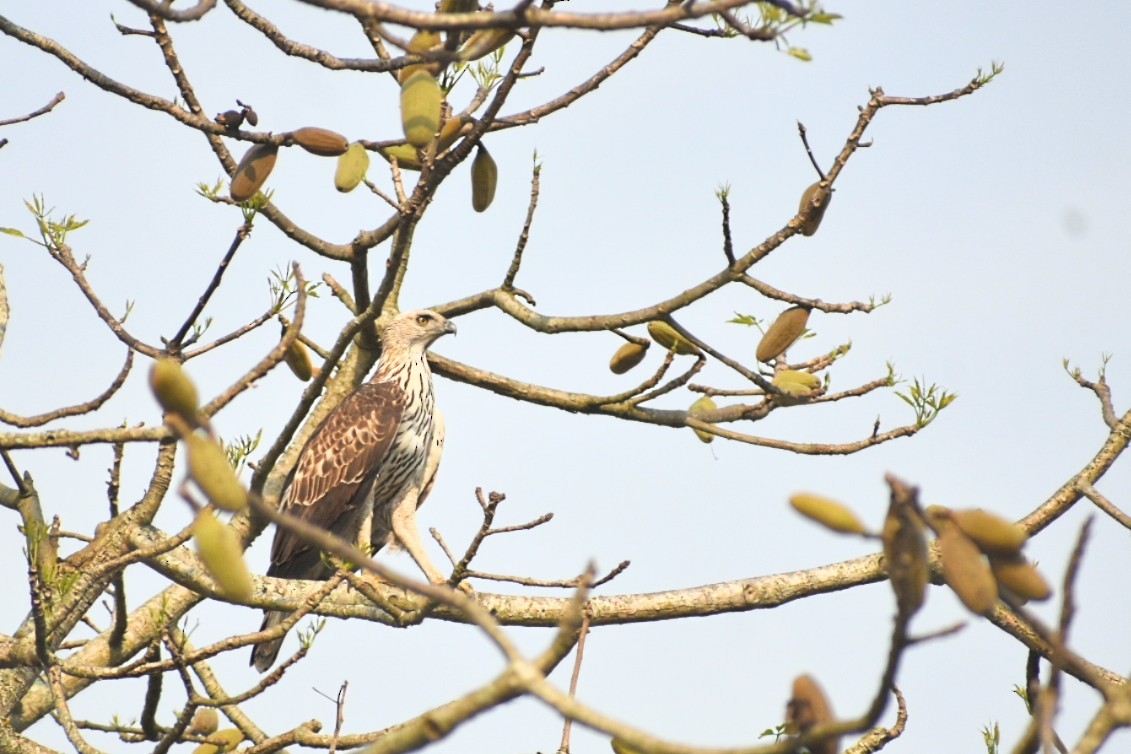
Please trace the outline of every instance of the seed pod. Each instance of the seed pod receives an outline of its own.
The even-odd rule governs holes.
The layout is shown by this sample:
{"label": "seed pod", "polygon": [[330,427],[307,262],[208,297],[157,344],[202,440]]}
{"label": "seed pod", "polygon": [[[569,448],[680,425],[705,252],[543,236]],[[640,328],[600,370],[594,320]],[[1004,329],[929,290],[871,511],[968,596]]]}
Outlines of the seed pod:
{"label": "seed pod", "polygon": [[700,355],[700,349],[664,321],[653,321],[646,326],[652,339],[666,349],[681,355]]}
{"label": "seed pod", "polygon": [[193,535],[196,540],[198,551],[208,570],[224,595],[237,600],[245,600],[249,598],[253,589],[251,576],[243,560],[241,547],[237,536],[234,531],[220,521],[208,510],[201,510],[196,517],[193,529]]}
{"label": "seed pod", "polygon": [[[832,193],[826,190],[819,202],[801,226],[802,235],[811,236],[815,234],[823,218],[825,212],[831,200]],[[799,214],[804,212],[820,189],[820,182],[811,185],[804,192],[800,203]]]}
{"label": "seed pod", "polygon": [[414,54],[421,54],[426,53],[441,46],[442,40],[439,33],[431,30],[420,30],[411,37],[407,45],[407,51]]}
{"label": "seed pod", "polygon": [[303,127],[289,134],[294,142],[308,152],[320,156],[338,156],[344,154],[348,149],[350,145],[347,139],[340,134],[326,129],[311,127]]}
{"label": "seed pod", "polygon": [[198,422],[199,400],[196,388],[177,360],[169,358],[161,358],[156,361],[151,369],[149,378],[152,391],[159,404],[165,412],[178,415],[190,426],[196,426]]}
{"label": "seed pod", "polygon": [[796,370],[781,370],[774,375],[772,384],[787,395],[797,397],[808,396],[822,385],[820,378],[810,373]]}
{"label": "seed pod", "polygon": [[313,364],[307,348],[303,343],[296,338],[286,350],[284,360],[292,372],[300,381],[307,382],[313,377]]}
{"label": "seed pod", "polygon": [[464,13],[477,11],[479,8],[478,0],[441,0],[439,7],[439,12],[444,13]]}
{"label": "seed pod", "polygon": [[219,723],[219,716],[216,708],[210,707],[203,707],[197,709],[186,732],[191,735],[208,736],[217,731]]}
{"label": "seed pod", "polygon": [[419,171],[422,166],[416,148],[408,144],[402,144],[385,148],[384,150],[380,151],[382,157],[391,162],[392,158],[396,158],[399,168],[403,170],[410,170]]}
{"label": "seed pod", "polygon": [[619,739],[613,738],[610,743],[613,751],[617,754],[642,754],[636,749],[631,747]]}
{"label": "seed pod", "polygon": [[276,162],[278,147],[273,144],[254,144],[245,154],[239,163],[232,177],[230,188],[230,197],[237,202],[244,202],[252,198],[258,192],[269,176]]}
{"label": "seed pod", "polygon": [[369,155],[364,146],[356,142],[348,146],[345,153],[339,156],[335,176],[335,187],[340,192],[347,193],[353,190],[362,182],[368,169],[370,160]]}
{"label": "seed pod", "polygon": [[945,581],[969,610],[976,614],[986,614],[992,610],[998,598],[997,584],[983,555],[976,545],[953,523],[944,519],[937,528],[939,549],[942,557],[943,576]]}
{"label": "seed pod", "polygon": [[815,495],[802,493],[791,496],[789,501],[792,507],[804,516],[837,532],[856,534],[867,534],[867,529],[853,511],[847,507],[835,501]]}
{"label": "seed pod", "polygon": [[794,306],[784,311],[765,332],[756,349],[756,357],[758,361],[767,362],[778,357],[788,349],[805,331],[810,312],[810,308],[803,306]]}
{"label": "seed pod", "polygon": [[951,511],[951,519],[983,552],[1007,555],[1018,553],[1028,538],[1026,531],[1022,526],[981,509]]}
{"label": "seed pod", "polygon": [[635,367],[644,359],[647,351],[647,346],[638,344],[634,342],[628,342],[621,346],[616,352],[612,358],[609,365],[610,370],[615,374],[623,374]]}
{"label": "seed pod", "polygon": [[440,130],[438,137],[437,152],[440,152],[452,146],[458,138],[461,130],[465,124],[472,120],[467,116],[455,116],[447,118]]}
{"label": "seed pod", "polygon": [[232,512],[238,512],[247,506],[247,492],[239,481],[223,449],[212,438],[196,433],[188,433],[183,438],[188,456],[189,475],[206,498],[217,507]]}
{"label": "seed pod", "polygon": [[886,569],[901,613],[909,616],[921,607],[925,598],[929,574],[929,566],[926,541],[919,517],[909,505],[899,504],[893,499],[888,511],[881,534]]}
{"label": "seed pod", "polygon": [[232,728],[220,731],[209,737],[215,739],[223,739],[224,743],[219,745],[208,743],[200,745],[194,750],[194,754],[222,754],[234,752],[239,744],[244,740],[244,736],[240,730]]}
{"label": "seed pod", "polygon": [[[691,405],[688,412],[691,417],[699,419],[702,415],[717,410],[717,404],[708,396],[702,396]],[[715,439],[715,435],[695,428],[693,428],[694,433],[703,443],[710,443]]]}
{"label": "seed pod", "polygon": [[503,47],[515,37],[515,31],[507,29],[480,29],[472,34],[459,52],[459,60],[464,61],[471,61],[479,59]]}
{"label": "seed pod", "polygon": [[402,124],[406,140],[411,144],[418,147],[427,146],[436,134],[440,124],[443,94],[435,77],[427,70],[416,70],[402,83],[401,98]]}
{"label": "seed pod", "polygon": [[[831,707],[823,691],[811,675],[800,675],[793,681],[791,697],[786,707],[786,731],[793,735],[804,734],[816,726],[830,723],[835,720]],[[835,754],[839,749],[839,737],[831,737],[807,746],[812,754]]]}
{"label": "seed pod", "polygon": [[483,212],[489,207],[493,200],[497,184],[498,173],[496,163],[485,148],[480,144],[473,162],[471,170],[472,182],[472,207],[477,212]]}
{"label": "seed pod", "polygon": [[1023,600],[1044,601],[1052,595],[1051,587],[1032,564],[1019,554],[1007,555],[990,554],[988,557],[991,570],[1000,587],[1008,590]]}

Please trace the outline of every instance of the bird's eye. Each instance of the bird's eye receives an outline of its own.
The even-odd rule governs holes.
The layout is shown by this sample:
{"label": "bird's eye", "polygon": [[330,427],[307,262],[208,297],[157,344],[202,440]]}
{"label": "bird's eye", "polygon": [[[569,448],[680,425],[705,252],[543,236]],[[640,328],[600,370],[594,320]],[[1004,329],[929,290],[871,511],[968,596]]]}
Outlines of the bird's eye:
{"label": "bird's eye", "polygon": [[416,320],[419,325],[423,326],[428,324],[432,319],[431,315],[427,314],[422,314],[417,316]]}

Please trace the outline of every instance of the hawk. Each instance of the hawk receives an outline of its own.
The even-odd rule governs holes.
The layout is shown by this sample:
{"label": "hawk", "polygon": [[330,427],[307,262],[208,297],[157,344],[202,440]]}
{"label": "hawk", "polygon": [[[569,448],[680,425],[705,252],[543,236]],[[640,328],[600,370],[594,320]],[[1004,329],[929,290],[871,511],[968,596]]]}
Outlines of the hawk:
{"label": "hawk", "polygon": [[[431,561],[422,544],[415,518],[416,510],[430,492],[441,457],[444,435],[444,421],[435,406],[431,373],[425,351],[439,337],[457,331],[454,324],[433,311],[419,310],[399,314],[389,322],[382,337],[382,353],[376,372],[330,413],[305,445],[281,495],[280,509],[318,526],[355,545],[373,552],[387,546],[405,548],[432,583],[443,583],[447,579]],[[276,529],[267,576],[295,579],[325,580],[335,573],[319,549],[282,528]],[[253,646],[251,664],[263,673],[275,662],[283,637]],[[287,612],[266,611],[261,630],[277,625],[287,617]]]}

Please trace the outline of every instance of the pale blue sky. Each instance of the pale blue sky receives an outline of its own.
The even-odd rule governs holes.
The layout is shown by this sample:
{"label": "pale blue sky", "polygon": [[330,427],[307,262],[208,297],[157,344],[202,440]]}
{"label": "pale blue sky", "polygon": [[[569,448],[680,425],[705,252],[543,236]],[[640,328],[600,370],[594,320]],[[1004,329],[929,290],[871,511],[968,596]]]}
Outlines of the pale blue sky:
{"label": "pale blue sky", "polygon": [[[895,301],[871,315],[813,315],[816,338],[796,347],[794,357],[811,357],[851,338],[853,352],[830,370],[836,388],[883,376],[888,359],[904,377],[925,376],[961,398],[921,435],[846,458],[808,458],[721,441],[705,447],[691,434],[532,407],[442,380],[437,387],[449,430],[444,468],[421,520],[461,548],[478,525],[475,486],[507,492],[507,524],[555,511],[544,529],[489,542],[478,567],[554,579],[572,576],[592,557],[603,569],[629,558],[634,564],[603,593],[649,592],[806,568],[870,553],[873,545],[827,534],[791,513],[785,499],[803,488],[837,496],[877,525],[886,507],[885,471],[921,485],[925,502],[1025,515],[1080,469],[1107,437],[1096,400],[1064,375],[1063,357],[1093,377],[1106,352],[1118,411],[1131,391],[1125,296],[1131,274],[1125,174],[1131,166],[1125,84],[1131,68],[1125,37],[1131,6],[1109,3],[1054,4],[829,2],[844,21],[790,35],[816,59],[804,64],[765,45],[666,33],[618,76],[568,110],[537,125],[488,137],[501,177],[494,205],[482,216],[471,211],[466,166],[442,188],[417,237],[404,306],[437,304],[499,283],[525,215],[533,150],[544,164],[540,208],[518,281],[548,314],[606,313],[645,306],[713,275],[723,266],[716,187],[730,183],[735,249],[746,250],[788,222],[813,174],[795,133],[800,119],[822,164],[838,151],[873,85],[893,95],[924,96],[956,89],[997,59],[1006,71],[984,91],[955,103],[881,111],[868,135],[875,143],[851,159],[818,235],[794,238],[751,273],[796,294],[842,302],[892,292]],[[240,222],[239,212],[195,197],[194,185],[222,174],[204,140],[161,114],[142,110],[96,89],[44,53],[0,37],[0,120],[34,110],[62,89],[68,97],[51,115],[0,132],[0,225],[33,230],[22,201],[34,193],[92,223],[71,238],[77,256],[91,255],[90,279],[112,308],[136,301],[130,324],[151,343],[175,330],[203,288]],[[597,629],[590,638],[578,692],[587,703],[658,735],[701,745],[744,746],[781,718],[792,677],[816,674],[843,715],[860,714],[879,679],[893,607],[889,587],[882,584],[764,611],[691,621]],[[496,654],[468,627],[432,623],[406,632],[333,622],[279,692],[246,707],[269,733],[314,716],[332,725],[333,706],[316,694],[350,681],[347,727],[373,730],[419,713],[489,679],[500,668]],[[387,76],[333,73],[284,57],[220,7],[200,23],[173,27],[182,60],[210,114],[249,100],[268,130],[324,125],[354,138],[393,138],[399,130],[395,86]],[[125,354],[56,263],[27,242],[0,240],[12,311],[0,361],[0,406],[25,415],[87,399],[112,378]],[[980,728],[996,719],[1010,748],[1024,726],[1024,709],[1010,689],[1024,680],[1025,650],[988,623],[972,619],[965,632],[908,652],[898,680],[910,703],[910,728],[892,752],[980,752]],[[608,334],[536,336],[497,312],[461,318],[459,335],[436,346],[444,355],[528,381],[580,392],[614,393],[641,375],[611,376],[605,365],[620,339]],[[127,5],[15,1],[2,12],[15,22],[52,37],[110,76],[167,98],[176,91],[149,39],[118,36],[108,17],[139,27],[145,19]],[[1101,516],[1083,567],[1073,644],[1084,656],[1120,674],[1130,666],[1131,597],[1116,576],[1131,568],[1126,533]],[[385,219],[385,205],[359,191],[343,197],[332,189],[333,162],[291,149],[282,154],[271,182],[281,207],[306,228],[339,243]],[[216,335],[231,330],[267,307],[267,272],[296,258],[310,278],[349,271],[298,248],[263,220],[237,257],[210,312]],[[93,447],[74,463],[58,452],[16,454],[67,529],[89,530],[105,511],[106,448]],[[618,53],[633,35],[546,30],[533,64],[547,70],[518,86],[506,113],[537,104],[578,83]],[[889,429],[913,418],[898,397],[884,393],[836,405],[779,412],[750,432],[795,440],[845,442],[867,436],[878,414]],[[436,751],[556,751],[561,723],[537,702],[518,702],[473,721],[436,747]],[[752,363],[756,334],[725,322],[737,311],[771,318],[783,307],[734,287],[697,304],[677,319],[729,355]],[[281,369],[218,418],[224,435],[277,431],[302,386]],[[259,4],[287,33],[345,56],[366,54],[350,22],[294,4]],[[273,343],[278,329],[272,327],[189,367],[205,395],[214,395]],[[97,422],[83,417],[60,426],[85,427],[158,419],[141,366]],[[102,720],[139,711],[141,685],[121,681],[75,699],[77,716]],[[1059,580],[1086,503],[1028,547],[1050,579]],[[198,643],[258,627],[258,611],[227,607],[194,613]],[[1058,729],[1071,744],[1098,706],[1098,694],[1068,678]],[[934,587],[914,629],[923,633],[968,618],[949,591]],[[312,301],[307,335],[328,343],[345,317],[329,296]],[[13,630],[26,603],[22,578],[11,578],[0,631]],[[126,501],[141,493],[152,450],[127,456]],[[256,682],[242,654],[217,668],[232,691]],[[1116,504],[1129,505],[1126,461],[1099,485]],[[171,531],[188,522],[186,507],[170,498],[157,523]],[[605,737],[578,730],[573,752],[607,752]],[[712,364],[695,381],[741,388],[730,373]],[[134,569],[133,605],[160,585]],[[524,647],[539,652],[550,632],[515,630]],[[266,570],[267,537],[248,554],[253,568]],[[19,546],[12,515],[1,532],[8,552]],[[694,397],[680,390],[659,404],[683,409]],[[412,561],[397,555],[389,561],[415,574]],[[615,7],[579,2],[574,13]],[[568,661],[553,680],[568,684]]]}

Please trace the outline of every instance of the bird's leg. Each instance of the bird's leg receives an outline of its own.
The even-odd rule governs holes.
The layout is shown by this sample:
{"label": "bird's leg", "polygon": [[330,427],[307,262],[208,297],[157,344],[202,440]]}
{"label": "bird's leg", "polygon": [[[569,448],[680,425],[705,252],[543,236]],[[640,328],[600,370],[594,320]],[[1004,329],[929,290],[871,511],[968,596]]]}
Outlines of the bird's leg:
{"label": "bird's leg", "polygon": [[410,554],[432,584],[447,584],[448,579],[434,564],[424,548],[416,521],[416,514],[419,490],[415,485],[401,500],[391,516],[391,528],[399,544]]}

